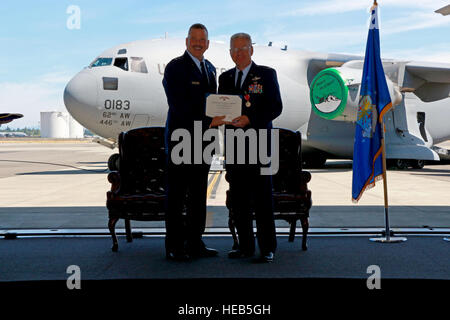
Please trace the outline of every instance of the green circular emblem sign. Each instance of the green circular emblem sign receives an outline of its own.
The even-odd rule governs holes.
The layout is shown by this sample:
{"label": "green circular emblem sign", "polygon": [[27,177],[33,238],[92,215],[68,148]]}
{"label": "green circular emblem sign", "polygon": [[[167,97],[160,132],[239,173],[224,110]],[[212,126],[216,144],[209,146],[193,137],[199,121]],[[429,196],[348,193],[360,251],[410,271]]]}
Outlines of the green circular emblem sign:
{"label": "green circular emblem sign", "polygon": [[310,89],[310,99],[313,111],[322,118],[329,119],[333,119],[341,115],[345,108],[347,102],[348,92],[348,88],[345,84],[339,71],[332,68],[331,68],[320,71],[313,79]]}

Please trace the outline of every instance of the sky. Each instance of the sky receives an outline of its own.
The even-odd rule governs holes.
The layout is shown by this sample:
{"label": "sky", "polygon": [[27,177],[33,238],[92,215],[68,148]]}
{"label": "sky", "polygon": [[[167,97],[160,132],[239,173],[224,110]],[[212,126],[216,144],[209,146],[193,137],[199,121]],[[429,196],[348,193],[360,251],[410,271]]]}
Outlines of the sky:
{"label": "sky", "polygon": [[[257,44],[266,44],[271,40],[274,46],[288,46],[288,50],[303,50],[328,53],[364,54],[368,28],[370,0],[220,0],[197,1],[141,0],[118,1],[114,0],[80,1],[48,0],[18,1],[2,0],[0,6],[0,112],[23,113],[24,117],[8,124],[9,128],[39,127],[40,111],[65,111],[63,100],[64,87],[72,76],[91,63],[93,59],[106,49],[130,41],[167,37],[184,39],[190,25],[199,21],[207,26],[210,40],[228,41],[230,36],[237,32],[248,32]],[[387,58],[450,63],[450,16],[442,16],[434,11],[449,4],[450,0],[379,0],[380,33],[382,58]],[[79,20],[73,19],[79,12]]]}

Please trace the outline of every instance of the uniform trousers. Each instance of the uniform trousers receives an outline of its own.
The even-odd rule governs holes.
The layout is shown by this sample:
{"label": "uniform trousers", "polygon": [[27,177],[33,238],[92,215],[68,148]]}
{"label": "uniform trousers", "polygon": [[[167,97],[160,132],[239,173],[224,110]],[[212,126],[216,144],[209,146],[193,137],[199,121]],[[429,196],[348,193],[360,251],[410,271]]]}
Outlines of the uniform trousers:
{"label": "uniform trousers", "polygon": [[271,175],[260,175],[260,166],[256,165],[227,165],[227,174],[230,185],[231,203],[230,203],[239,239],[239,249],[245,253],[254,253],[255,249],[255,244],[252,217],[252,209],[254,210],[256,223],[258,244],[261,254],[265,255],[269,252],[275,252],[277,246],[275,226],[273,212],[272,179]]}
{"label": "uniform trousers", "polygon": [[[206,211],[207,180],[208,180],[209,165],[188,165],[182,164],[180,165],[168,164],[167,177],[166,210],[166,251],[179,252],[185,249],[189,252],[194,252],[203,249],[205,246],[202,240],[202,235],[205,229]],[[184,220],[182,214],[186,207],[186,216]]]}

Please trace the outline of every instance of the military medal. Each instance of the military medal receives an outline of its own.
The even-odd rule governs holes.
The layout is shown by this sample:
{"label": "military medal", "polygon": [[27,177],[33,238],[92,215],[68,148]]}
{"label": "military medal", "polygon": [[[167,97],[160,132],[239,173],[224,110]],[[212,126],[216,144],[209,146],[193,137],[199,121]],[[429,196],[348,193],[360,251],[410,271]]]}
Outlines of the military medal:
{"label": "military medal", "polygon": [[249,93],[259,94],[263,93],[263,87],[262,85],[255,82],[255,83],[249,86]]}
{"label": "military medal", "polygon": [[246,94],[244,97],[244,98],[246,101],[245,105],[247,106],[245,107],[250,107],[251,105],[250,100],[249,102],[250,97],[249,94]]}

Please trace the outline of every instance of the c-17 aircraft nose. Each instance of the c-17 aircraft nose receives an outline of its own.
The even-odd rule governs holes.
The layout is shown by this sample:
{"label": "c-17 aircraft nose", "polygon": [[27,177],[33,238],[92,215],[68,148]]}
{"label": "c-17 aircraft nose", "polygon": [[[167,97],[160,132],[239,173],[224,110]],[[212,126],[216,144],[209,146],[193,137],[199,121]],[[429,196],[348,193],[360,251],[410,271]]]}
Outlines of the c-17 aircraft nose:
{"label": "c-17 aircraft nose", "polygon": [[97,103],[98,88],[96,78],[84,70],[83,70],[72,78],[66,86],[64,93],[64,102],[67,109],[75,119],[82,124],[89,120],[96,109]]}

